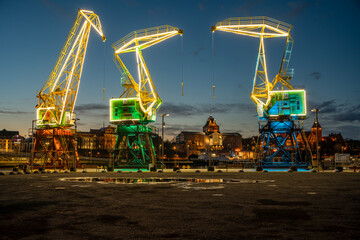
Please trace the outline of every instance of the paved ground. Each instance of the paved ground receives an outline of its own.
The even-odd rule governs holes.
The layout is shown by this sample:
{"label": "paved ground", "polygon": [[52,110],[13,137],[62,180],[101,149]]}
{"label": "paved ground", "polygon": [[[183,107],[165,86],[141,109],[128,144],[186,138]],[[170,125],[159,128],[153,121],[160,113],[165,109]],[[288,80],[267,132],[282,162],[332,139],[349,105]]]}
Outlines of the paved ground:
{"label": "paved ground", "polygon": [[[169,173],[85,173],[10,175],[0,176],[0,239],[319,239],[359,239],[360,203],[360,173],[314,173],[288,172],[278,173],[273,172],[265,173],[248,172],[214,173]],[[155,184],[118,184],[110,182],[85,182],[61,181],[60,178],[74,178],[77,177],[134,178],[147,178],[151,177],[174,178],[221,179],[224,182],[202,183],[189,183],[183,182]]]}

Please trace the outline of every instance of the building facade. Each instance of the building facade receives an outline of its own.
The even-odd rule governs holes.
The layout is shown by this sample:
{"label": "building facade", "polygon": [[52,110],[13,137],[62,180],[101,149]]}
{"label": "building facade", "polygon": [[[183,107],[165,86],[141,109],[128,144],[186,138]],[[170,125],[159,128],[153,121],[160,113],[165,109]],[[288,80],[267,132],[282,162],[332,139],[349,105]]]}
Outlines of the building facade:
{"label": "building facade", "polygon": [[176,147],[178,152],[182,153],[186,153],[186,157],[189,158],[189,156],[200,156],[200,154],[208,152],[215,152],[218,154],[223,154],[228,155],[232,152],[239,152],[242,148],[242,136],[238,133],[221,133],[220,129],[212,115],[210,116],[203,127],[203,132],[196,132],[184,131],[180,132],[176,139]]}
{"label": "building facade", "polygon": [[98,156],[108,157],[109,153],[115,148],[116,139],[115,130],[116,132],[116,127],[110,125],[104,128],[98,129],[92,129],[88,132],[77,132],[77,145],[78,151],[80,155],[93,157]]}
{"label": "building facade", "polygon": [[0,131],[0,152],[5,153],[18,153],[24,151],[25,147],[25,143],[24,145],[25,140],[24,137],[23,137],[19,135],[19,131],[7,131],[6,129],[2,129],[4,130]]}

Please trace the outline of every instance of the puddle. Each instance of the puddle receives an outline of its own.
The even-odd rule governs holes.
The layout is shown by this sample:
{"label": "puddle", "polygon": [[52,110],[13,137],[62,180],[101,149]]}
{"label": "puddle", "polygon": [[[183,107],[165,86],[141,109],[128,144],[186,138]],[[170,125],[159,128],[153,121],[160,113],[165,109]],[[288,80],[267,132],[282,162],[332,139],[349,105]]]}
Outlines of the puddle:
{"label": "puddle", "polygon": [[147,184],[168,183],[221,183],[226,182],[222,179],[208,179],[186,178],[115,178],[93,177],[80,177],[78,178],[63,178],[59,179],[62,181],[83,182],[89,182],[106,183],[127,184]]}
{"label": "puddle", "polygon": [[223,194],[212,194],[212,196],[220,197],[225,195]]}
{"label": "puddle", "polygon": [[96,182],[102,184],[112,183],[121,184],[148,184],[171,183],[181,183],[185,184],[200,183],[241,183],[245,184],[264,183],[274,183],[276,180],[263,180],[241,179],[210,179],[188,178],[161,178],[157,177],[149,178],[132,178],[118,177],[114,178],[98,177],[79,177],[77,178],[60,178],[61,181],[82,182]]}
{"label": "puddle", "polygon": [[183,184],[176,185],[177,187],[187,190],[214,190],[221,189],[225,188],[224,185],[208,186],[207,187],[201,186],[195,186],[191,183],[187,183]]}

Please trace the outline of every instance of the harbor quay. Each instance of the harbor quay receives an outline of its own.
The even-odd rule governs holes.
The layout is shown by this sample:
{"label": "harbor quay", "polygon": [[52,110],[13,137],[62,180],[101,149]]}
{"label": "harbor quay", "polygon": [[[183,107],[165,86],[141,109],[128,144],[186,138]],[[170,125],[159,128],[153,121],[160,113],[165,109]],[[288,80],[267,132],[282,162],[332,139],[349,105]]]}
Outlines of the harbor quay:
{"label": "harbor quay", "polygon": [[360,213],[360,172],[341,172],[328,171],[322,172],[258,172],[227,170],[210,172],[199,170],[183,170],[176,172],[165,170],[161,172],[98,172],[98,170],[85,172],[69,172],[29,174],[11,174],[7,172],[0,176],[0,235],[1,239],[270,239],[358,239],[360,231],[358,224]]}

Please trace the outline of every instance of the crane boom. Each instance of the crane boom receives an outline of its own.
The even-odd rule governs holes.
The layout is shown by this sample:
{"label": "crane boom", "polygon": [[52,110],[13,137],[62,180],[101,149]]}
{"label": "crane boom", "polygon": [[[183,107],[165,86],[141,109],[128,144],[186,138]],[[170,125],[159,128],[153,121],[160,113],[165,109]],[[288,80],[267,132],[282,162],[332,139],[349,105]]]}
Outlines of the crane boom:
{"label": "crane boom", "polygon": [[67,39],[60,53],[57,61],[50,75],[37,96],[39,103],[37,106],[37,127],[65,127],[73,125],[74,113],[73,114],[74,109],[84,62],[91,27],[93,27],[102,38],[104,42],[106,39],[103,33],[99,17],[92,11],[83,10],[79,9],[75,22],[71,29]]}
{"label": "crane boom", "polygon": [[[266,59],[264,40],[266,38],[287,37],[289,45],[287,44],[286,49],[290,46],[290,52],[291,50],[293,41],[289,33],[292,28],[292,26],[274,19],[266,17],[237,17],[235,18],[229,18],[217,23],[212,29],[213,32],[217,30],[253,37],[260,38],[259,54],[258,55],[254,80],[251,94],[251,98],[257,106],[259,105],[264,106],[268,106],[270,102],[270,91],[272,91],[280,78],[276,78],[271,82],[269,82],[268,77]],[[278,75],[282,76],[283,72],[287,70],[288,64],[291,56],[285,49],[286,56],[284,55]],[[288,78],[283,78],[287,83],[286,85],[292,89]]]}
{"label": "crane boom", "polygon": [[[155,121],[156,112],[162,103],[162,101],[157,92],[142,54],[142,50],[178,35],[182,35],[183,31],[180,29],[167,25],[160,26],[134,31],[124,37],[112,45],[115,51],[114,58],[115,63],[122,75],[121,85],[125,88],[123,93],[120,97],[120,99],[111,99],[111,102],[117,101],[118,107],[113,106],[110,102],[110,122],[137,121],[143,122],[150,121]],[[121,54],[135,51],[137,64],[138,81],[135,80],[119,56]],[[125,100],[127,106],[129,100],[134,102],[137,114],[127,118],[127,113],[123,112],[118,114],[117,109],[123,109],[120,111],[127,111],[128,107],[124,108],[122,107]]]}
{"label": "crane boom", "polygon": [[[294,87],[289,83],[293,76],[293,70],[288,69],[294,40],[291,36],[290,33],[292,26],[286,23],[267,17],[261,16],[263,17],[243,17],[229,18],[219,22],[211,28],[212,32],[217,31],[222,31],[258,38],[260,39],[259,49],[252,89],[251,94],[251,98],[257,107],[258,114],[260,118],[267,118],[269,115],[269,110],[276,105],[277,108],[280,108],[278,102],[283,100],[285,95],[274,91],[275,87],[279,84],[281,84],[281,88],[285,87],[291,91],[291,94],[297,95],[296,98],[301,98],[301,101],[305,100],[305,92],[302,90],[294,90]],[[281,37],[285,37],[287,39],[279,71],[272,81],[269,81],[268,74],[265,50],[264,39],[269,38],[278,38]],[[305,116],[306,106],[301,108],[297,109],[297,113],[302,112],[299,115]]]}

